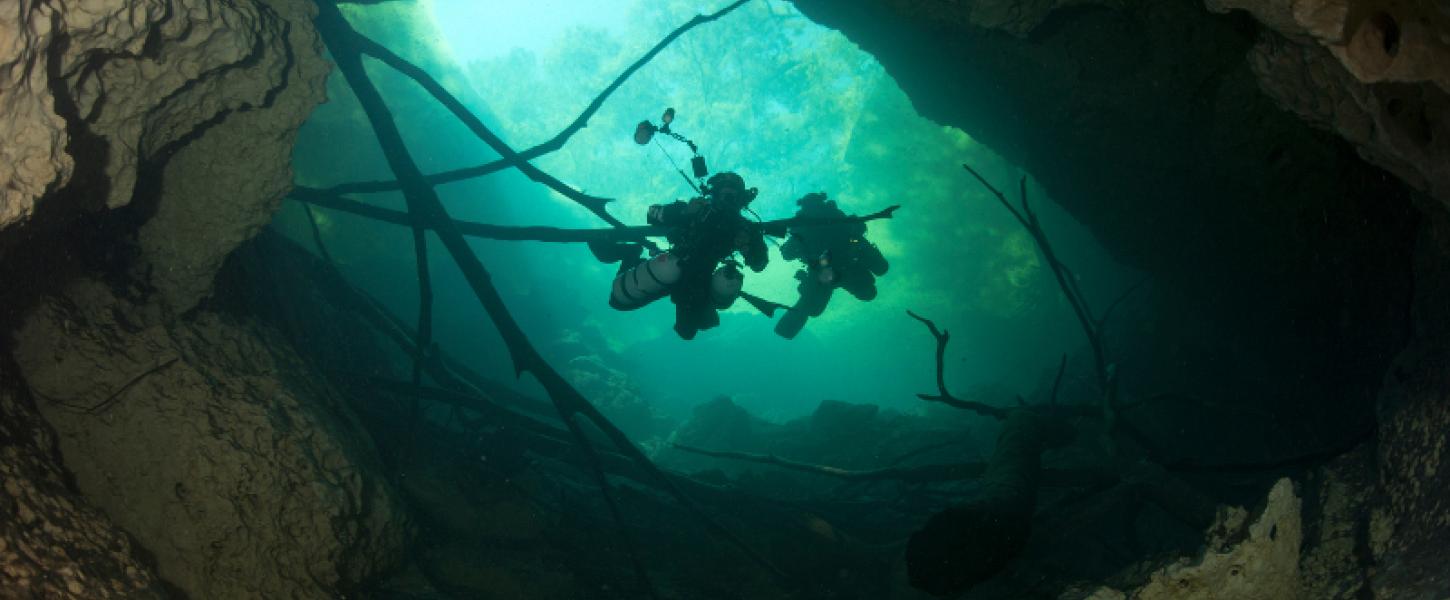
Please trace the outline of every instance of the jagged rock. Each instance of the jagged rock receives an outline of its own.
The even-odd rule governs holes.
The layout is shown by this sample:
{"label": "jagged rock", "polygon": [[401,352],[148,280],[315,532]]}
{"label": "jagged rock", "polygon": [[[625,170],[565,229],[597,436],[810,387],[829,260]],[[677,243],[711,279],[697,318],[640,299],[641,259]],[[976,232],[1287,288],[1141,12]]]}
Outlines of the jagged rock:
{"label": "jagged rock", "polygon": [[36,214],[47,214],[61,225],[89,213],[140,203],[137,210],[156,214],[141,235],[146,270],[176,312],[189,309],[202,297],[224,254],[267,222],[292,178],[288,164],[294,132],[323,96],[322,83],[326,70],[310,22],[312,4],[301,0],[223,2],[219,0],[108,1],[27,3],[0,18],[0,132],[6,141],[0,159],[0,232]]}
{"label": "jagged rock", "polygon": [[[1450,129],[1450,46],[1428,44],[1424,31],[1415,37],[1416,48],[1391,47],[1390,34],[1397,39],[1403,34],[1379,31],[1373,43],[1364,41],[1376,29],[1397,28],[1396,21],[1386,13],[1362,21],[1353,38],[1343,39],[1347,2],[1326,2],[1319,10],[1303,14],[1304,6],[1294,5],[1293,20],[1265,15],[1257,4],[1252,12],[1280,34],[1264,33],[1247,56],[1263,91],[1286,109],[1314,125],[1335,132],[1355,146],[1364,159],[1387,170],[1450,206]],[[1228,3],[1220,7],[1211,1],[1210,8],[1228,10]],[[1300,22],[1307,17],[1318,21]],[[1407,39],[1394,45],[1412,43]]]}
{"label": "jagged rock", "polygon": [[1375,565],[1373,591],[1376,598],[1444,597],[1450,588],[1450,571],[1445,570],[1446,556],[1450,554],[1450,394],[1450,316],[1444,308],[1450,305],[1450,214],[1433,212],[1422,232],[1417,258],[1416,339],[1398,359],[1386,377],[1378,414],[1378,497],[1372,513],[1369,540]]}
{"label": "jagged rock", "polygon": [[325,80],[331,66],[321,57],[321,44],[311,22],[316,9],[310,0],[270,0],[259,6],[259,16],[271,15],[265,43],[258,46],[259,55],[245,59],[260,66],[232,70],[232,77],[208,79],[207,92],[193,92],[197,106],[189,112],[207,113],[215,103],[226,101],[230,104],[216,106],[216,114],[225,118],[198,132],[167,161],[158,183],[155,213],[140,230],[139,239],[146,273],[169,307],[180,312],[190,308],[209,293],[212,281],[227,255],[240,244],[256,235],[269,221],[292,184],[291,154],[297,131],[316,105],[325,99]]}
{"label": "jagged rock", "polygon": [[1248,512],[1241,508],[1229,508],[1222,511],[1208,534],[1209,546],[1197,560],[1183,559],[1156,571],[1145,585],[1128,592],[1107,588],[1098,589],[1087,597],[1091,600],[1254,600],[1265,598],[1288,600],[1300,598],[1300,578],[1299,557],[1303,539],[1300,498],[1295,494],[1293,482],[1283,479],[1269,491],[1266,507],[1250,522]]}
{"label": "jagged rock", "polygon": [[160,598],[165,596],[152,569],[139,559],[130,538],[70,485],[55,448],[54,433],[37,411],[8,357],[0,357],[0,597],[87,599],[120,598]]}
{"label": "jagged rock", "polygon": [[399,501],[382,477],[374,451],[338,395],[308,370],[277,335],[204,311],[182,320],[149,321],[99,283],[81,279],[69,286],[64,297],[49,297],[30,313],[15,335],[14,353],[42,412],[59,433],[59,448],[80,489],[155,556],[159,575],[193,597],[324,597],[397,565],[409,529]]}
{"label": "jagged rock", "polygon": [[658,413],[641,395],[638,387],[630,375],[612,366],[605,357],[592,351],[588,353],[574,355],[565,361],[560,373],[612,421],[635,440],[646,441],[661,435],[665,430],[666,422]]}
{"label": "jagged rock", "polygon": [[1429,597],[1450,591],[1450,573],[1445,570],[1446,551],[1450,551],[1450,404],[1445,393],[1450,387],[1450,356],[1443,352],[1416,358],[1417,364],[1400,364],[1380,425],[1380,481],[1384,501],[1374,511],[1372,532],[1375,560],[1380,565],[1374,581],[1375,597]]}
{"label": "jagged rock", "polygon": [[1304,547],[1300,561],[1302,580],[1301,597],[1319,600],[1356,600],[1367,596],[1369,585],[1369,574],[1373,568],[1368,555],[1369,506],[1375,493],[1374,458],[1373,446],[1365,446],[1352,451],[1309,474],[1301,484],[1305,506]]}

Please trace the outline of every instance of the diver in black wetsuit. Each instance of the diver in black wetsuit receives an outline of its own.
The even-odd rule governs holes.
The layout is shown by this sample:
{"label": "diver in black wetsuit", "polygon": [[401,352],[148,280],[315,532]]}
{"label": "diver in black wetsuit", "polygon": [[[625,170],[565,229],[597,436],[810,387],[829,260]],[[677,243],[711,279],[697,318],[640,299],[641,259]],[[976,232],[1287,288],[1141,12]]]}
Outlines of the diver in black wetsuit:
{"label": "diver in black wetsuit", "polygon": [[[877,295],[875,278],[885,274],[889,265],[877,247],[865,239],[866,225],[860,222],[792,227],[789,232],[790,237],[780,248],[782,257],[788,260],[800,259],[806,267],[797,272],[799,300],[776,325],[775,332],[786,339],[794,338],[804,326],[808,318],[820,316],[824,311],[835,289],[841,287],[862,301],[869,301]],[[797,217],[827,219],[848,216],[822,193],[812,193],[799,199]]]}
{"label": "diver in black wetsuit", "polygon": [[697,332],[719,325],[718,310],[729,307],[739,295],[743,275],[732,255],[739,251],[745,266],[756,272],[762,271],[769,260],[761,227],[740,214],[759,192],[753,188],[746,188],[742,177],[730,171],[713,175],[702,188],[702,195],[690,200],[650,206],[648,214],[648,224],[668,227],[667,238],[671,245],[668,251],[645,261],[638,260],[638,246],[617,254],[604,247],[591,245],[596,255],[605,261],[621,260],[621,267],[612,289],[610,305],[618,310],[632,310],[648,304],[668,293],[676,306],[675,332],[683,339],[693,339]]}

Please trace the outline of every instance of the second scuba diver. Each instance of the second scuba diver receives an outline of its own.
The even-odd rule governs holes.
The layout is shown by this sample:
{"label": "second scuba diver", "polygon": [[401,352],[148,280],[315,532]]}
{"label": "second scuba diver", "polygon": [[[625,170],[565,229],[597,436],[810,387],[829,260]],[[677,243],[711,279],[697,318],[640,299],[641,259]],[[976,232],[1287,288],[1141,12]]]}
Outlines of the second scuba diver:
{"label": "second scuba diver", "polygon": [[[775,333],[791,340],[802,330],[808,318],[821,316],[835,289],[841,287],[862,301],[871,301],[877,294],[875,278],[885,274],[889,266],[879,249],[865,238],[866,224],[861,222],[846,222],[837,224],[792,227],[789,232],[790,237],[779,249],[786,260],[801,259],[806,267],[797,272],[799,299],[775,326]],[[824,193],[811,193],[799,199],[797,217],[827,219],[847,217]]]}

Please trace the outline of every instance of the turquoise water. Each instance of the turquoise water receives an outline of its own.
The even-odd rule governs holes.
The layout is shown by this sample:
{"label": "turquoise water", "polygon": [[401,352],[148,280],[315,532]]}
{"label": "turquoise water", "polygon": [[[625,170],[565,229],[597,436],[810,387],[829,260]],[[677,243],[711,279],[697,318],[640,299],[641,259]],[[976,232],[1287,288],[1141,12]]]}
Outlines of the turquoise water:
{"label": "turquoise water", "polygon": [[[583,245],[471,240],[502,288],[504,300],[546,354],[558,339],[578,338],[617,375],[611,386],[625,386],[660,414],[678,420],[702,402],[723,394],[764,418],[782,420],[807,414],[826,398],[911,412],[923,410],[915,393],[933,391],[932,338],[905,310],[934,319],[954,334],[947,375],[955,390],[992,389],[995,396],[1030,395],[1053,373],[1059,355],[1082,347],[1081,333],[1026,231],[959,166],[968,162],[1005,187],[1024,174],[960,131],[922,119],[882,67],[840,34],[814,24],[783,2],[751,2],[720,20],[689,31],[626,81],[565,147],[534,162],[542,170],[589,194],[614,199],[607,210],[627,224],[644,225],[647,206],[693,196],[675,166],[688,168],[689,149],[671,140],[640,147],[630,139],[635,124],[675,107],[675,128],[697,143],[713,171],[736,171],[761,192],[752,207],[764,220],[793,216],[798,196],[824,191],[848,213],[870,213],[896,203],[904,206],[894,219],[872,222],[868,236],[892,263],[873,302],[862,302],[842,293],[793,341],[775,336],[772,321],[740,301],[722,314],[722,325],[686,342],[672,333],[673,308],[667,300],[633,312],[614,311],[605,304],[616,265],[598,263]],[[701,7],[685,2],[610,3],[608,10],[544,2],[513,10],[438,0],[430,4],[357,9],[348,14],[358,27],[430,71],[516,150],[546,140],[568,125],[622,70]],[[390,177],[355,100],[334,72],[329,98],[303,130],[296,149],[297,180],[314,186]],[[323,232],[349,277],[406,316],[417,313],[411,235],[405,227],[383,226],[323,210]],[[606,227],[599,219],[560,195],[512,171],[439,187],[439,195],[457,219],[501,224]],[[368,69],[386,95],[415,158],[426,173],[487,162],[497,156],[407,79],[372,62]],[[434,243],[438,343],[489,373],[505,376],[513,369],[467,287]],[[1037,207],[1063,258],[1077,270],[1088,298],[1105,305],[1132,281],[1078,224],[1029,183]],[[782,260],[773,245],[771,264],[763,273],[747,273],[744,290],[787,305],[795,302],[797,262]],[[299,209],[287,206],[278,224],[300,240],[309,240]],[[366,201],[401,208],[401,196],[373,194]],[[579,347],[569,351],[548,356],[558,365],[576,359]],[[546,17],[551,9],[571,18]]]}

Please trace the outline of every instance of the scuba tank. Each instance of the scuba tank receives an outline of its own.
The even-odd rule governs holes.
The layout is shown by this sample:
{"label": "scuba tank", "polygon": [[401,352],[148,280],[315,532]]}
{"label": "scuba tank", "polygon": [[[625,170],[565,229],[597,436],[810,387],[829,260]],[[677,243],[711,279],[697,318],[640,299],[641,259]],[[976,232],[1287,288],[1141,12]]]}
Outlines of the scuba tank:
{"label": "scuba tank", "polygon": [[736,298],[740,295],[743,283],[743,275],[735,265],[725,265],[716,270],[710,280],[710,298],[713,305],[718,309],[725,309],[732,305]]}
{"label": "scuba tank", "polygon": [[682,273],[679,259],[671,253],[662,253],[650,259],[642,261],[633,268],[620,272],[614,280],[609,303],[612,308],[624,311],[633,310],[644,306],[666,295],[674,284],[679,281]]}

